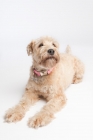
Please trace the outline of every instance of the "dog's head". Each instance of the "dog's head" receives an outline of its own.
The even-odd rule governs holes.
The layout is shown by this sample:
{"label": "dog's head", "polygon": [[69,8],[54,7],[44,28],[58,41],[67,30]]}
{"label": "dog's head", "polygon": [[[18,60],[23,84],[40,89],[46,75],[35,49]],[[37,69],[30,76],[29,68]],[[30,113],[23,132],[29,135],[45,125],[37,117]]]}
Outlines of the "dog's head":
{"label": "dog's head", "polygon": [[32,54],[33,60],[33,62],[37,62],[36,63],[43,66],[44,67],[49,68],[53,67],[59,62],[60,58],[58,50],[59,47],[58,42],[53,39],[54,38],[48,37],[43,37],[38,39],[37,39],[31,42],[27,47],[27,51],[28,55]]}

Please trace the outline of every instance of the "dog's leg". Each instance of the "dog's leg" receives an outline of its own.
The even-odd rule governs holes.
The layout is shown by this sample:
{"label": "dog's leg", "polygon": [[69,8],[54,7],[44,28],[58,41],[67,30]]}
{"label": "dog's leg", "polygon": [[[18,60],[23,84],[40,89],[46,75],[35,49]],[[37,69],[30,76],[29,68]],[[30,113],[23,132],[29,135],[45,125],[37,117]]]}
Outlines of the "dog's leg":
{"label": "dog's leg", "polygon": [[28,122],[28,126],[31,127],[38,128],[38,127],[46,125],[51,122],[54,117],[54,113],[55,113],[61,109],[66,103],[66,98],[64,94],[56,94],[55,97],[48,101],[46,105],[41,109],[41,111],[31,118],[30,118]]}
{"label": "dog's leg", "polygon": [[75,74],[73,80],[73,84],[76,84],[82,81],[84,72],[84,65],[80,60],[75,58],[74,62],[74,66]]}
{"label": "dog's leg", "polygon": [[31,93],[31,91],[27,90],[26,90],[21,100],[18,105],[14,106],[16,107],[11,108],[6,112],[5,117],[4,117],[6,122],[16,122],[21,120],[24,116],[27,111],[30,107],[32,105],[40,99],[34,94],[36,93]]}

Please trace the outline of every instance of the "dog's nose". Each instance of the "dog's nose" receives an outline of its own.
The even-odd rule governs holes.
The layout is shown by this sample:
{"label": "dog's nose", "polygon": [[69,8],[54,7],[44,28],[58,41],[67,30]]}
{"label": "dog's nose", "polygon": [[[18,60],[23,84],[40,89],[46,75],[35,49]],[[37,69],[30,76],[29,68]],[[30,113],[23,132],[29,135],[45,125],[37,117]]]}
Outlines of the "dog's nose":
{"label": "dog's nose", "polygon": [[54,55],[54,51],[55,52],[53,49],[49,49],[48,52],[50,55]]}

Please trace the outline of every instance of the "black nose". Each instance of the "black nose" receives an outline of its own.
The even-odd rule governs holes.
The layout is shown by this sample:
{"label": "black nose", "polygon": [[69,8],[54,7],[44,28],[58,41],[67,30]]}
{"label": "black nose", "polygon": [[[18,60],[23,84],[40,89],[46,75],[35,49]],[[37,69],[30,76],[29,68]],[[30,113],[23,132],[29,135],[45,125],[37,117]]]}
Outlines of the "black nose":
{"label": "black nose", "polygon": [[50,55],[54,55],[54,51],[55,52],[53,49],[49,49],[48,52]]}

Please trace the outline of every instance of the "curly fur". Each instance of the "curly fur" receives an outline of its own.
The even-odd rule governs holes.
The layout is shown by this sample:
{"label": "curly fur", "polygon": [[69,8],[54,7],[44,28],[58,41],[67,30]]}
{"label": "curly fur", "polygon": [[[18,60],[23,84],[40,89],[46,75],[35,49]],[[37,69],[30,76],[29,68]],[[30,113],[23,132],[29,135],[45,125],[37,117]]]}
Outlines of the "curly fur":
{"label": "curly fur", "polygon": [[[33,60],[33,64],[30,69],[30,76],[28,82],[26,86],[25,92],[23,96],[18,105],[17,105],[11,109],[8,110],[5,116],[5,121],[8,122],[15,122],[19,121],[23,118],[25,114],[32,104],[33,104],[39,100],[41,96],[46,99],[47,103],[46,104],[41,110],[41,111],[31,118],[30,118],[28,122],[28,126],[31,127],[37,128],[38,127],[43,126],[51,122],[54,117],[54,114],[58,111],[63,108],[66,103],[66,97],[64,93],[67,87],[68,87],[72,84],[81,82],[83,77],[84,71],[84,66],[82,62],[76,57],[71,54],[71,51],[69,45],[67,48],[65,53],[59,53],[58,49],[59,45],[57,41],[50,37],[43,37],[32,41],[27,47],[27,51],[28,55],[32,55]],[[38,77],[37,75],[33,74],[33,70],[34,68],[38,71],[45,71],[53,67],[54,67],[53,72],[52,70],[51,74]],[[49,49],[53,49],[55,52],[53,56],[52,58],[48,52]]]}

